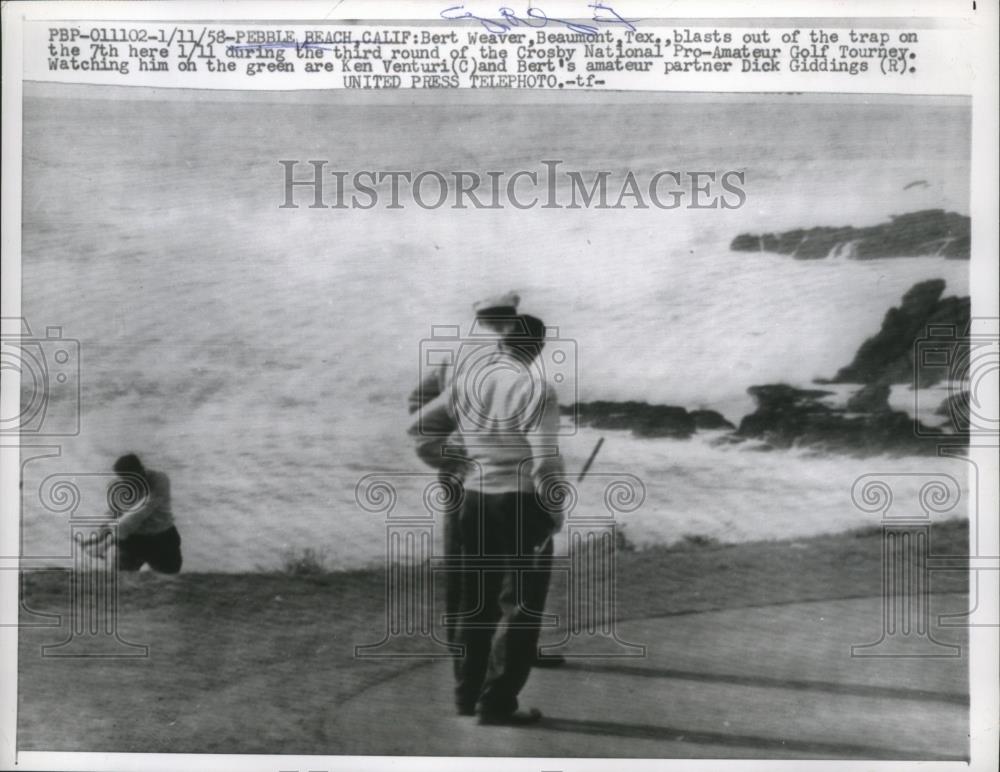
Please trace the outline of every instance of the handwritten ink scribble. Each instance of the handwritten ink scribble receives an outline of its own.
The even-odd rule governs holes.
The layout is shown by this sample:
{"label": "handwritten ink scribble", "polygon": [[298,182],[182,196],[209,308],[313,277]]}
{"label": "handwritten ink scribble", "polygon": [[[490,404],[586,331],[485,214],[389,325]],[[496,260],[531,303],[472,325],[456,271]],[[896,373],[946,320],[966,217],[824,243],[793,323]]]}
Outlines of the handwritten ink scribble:
{"label": "handwritten ink scribble", "polygon": [[[504,6],[499,7],[497,11],[500,20],[477,15],[467,10],[463,4],[446,8],[439,13],[441,17],[448,20],[456,20],[467,19],[477,21],[490,33],[503,35],[515,27],[523,27],[531,29],[539,29],[551,24],[560,25],[576,33],[588,36],[598,35],[601,27],[548,16],[542,9],[530,5],[525,12],[524,16],[520,16],[511,8]],[[619,25],[630,31],[636,31],[634,24],[638,19],[628,20],[617,13],[611,6],[598,2],[588,4],[587,7],[593,9],[592,21],[598,24]]]}

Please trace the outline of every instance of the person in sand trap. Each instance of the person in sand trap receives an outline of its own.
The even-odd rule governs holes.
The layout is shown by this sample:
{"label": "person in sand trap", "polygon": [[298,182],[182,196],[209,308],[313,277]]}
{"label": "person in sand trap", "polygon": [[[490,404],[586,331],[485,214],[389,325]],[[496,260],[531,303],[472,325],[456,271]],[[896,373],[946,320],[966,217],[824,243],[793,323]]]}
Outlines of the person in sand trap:
{"label": "person in sand trap", "polygon": [[169,478],[162,472],[145,468],[136,454],[130,453],[118,458],[112,468],[121,480],[117,483],[136,487],[142,494],[132,507],[122,510],[112,505],[111,515],[115,521],[114,525],[108,524],[86,544],[95,555],[103,556],[112,542],[117,546],[117,570],[131,572],[139,571],[145,563],[153,570],[165,574],[175,574],[180,571],[182,563],[180,536],[175,526],[171,507]]}
{"label": "person in sand trap", "polygon": [[427,463],[440,466],[451,432],[458,433],[470,463],[460,515],[461,607],[475,612],[460,616],[454,640],[465,648],[455,665],[455,699],[459,715],[478,715],[481,724],[520,725],[537,722],[541,717],[539,710],[519,711],[517,698],[536,660],[541,618],[547,587],[551,536],[562,527],[563,512],[557,507],[543,509],[540,501],[557,502],[559,497],[545,493],[564,481],[564,468],[558,449],[559,412],[556,391],[535,363],[545,342],[545,325],[534,316],[519,315],[515,328],[496,349],[478,357],[473,367],[457,369],[447,389],[422,408],[409,433],[416,438],[418,455]]}

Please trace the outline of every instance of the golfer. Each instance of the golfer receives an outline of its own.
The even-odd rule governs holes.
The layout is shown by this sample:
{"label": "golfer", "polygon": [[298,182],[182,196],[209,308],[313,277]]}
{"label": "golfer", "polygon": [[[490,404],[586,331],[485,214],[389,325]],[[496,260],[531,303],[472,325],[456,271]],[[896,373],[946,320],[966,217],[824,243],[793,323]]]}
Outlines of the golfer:
{"label": "golfer", "polygon": [[117,548],[117,567],[119,571],[132,572],[139,571],[146,563],[154,571],[166,574],[175,574],[180,571],[182,563],[180,536],[175,526],[171,507],[169,479],[165,473],[145,468],[136,454],[130,453],[118,458],[112,468],[124,484],[138,486],[145,494],[132,506],[126,510],[112,509],[111,514],[116,521],[115,526],[109,524],[85,544],[94,546],[94,553],[102,556],[113,542]]}
{"label": "golfer", "polygon": [[546,499],[545,488],[563,479],[564,470],[557,443],[559,412],[555,390],[535,363],[545,343],[545,326],[539,318],[521,314],[514,329],[491,355],[477,358],[474,369],[457,369],[447,390],[422,408],[409,432],[418,438],[418,455],[430,464],[441,457],[449,432],[458,432],[474,472],[466,480],[465,496],[460,514],[461,578],[461,607],[475,612],[459,618],[455,640],[464,646],[464,655],[456,664],[456,706],[460,715],[478,714],[480,724],[522,725],[539,721],[540,710],[519,711],[517,698],[534,664],[548,579],[544,556],[551,535],[562,527],[562,513],[543,510],[537,500]]}

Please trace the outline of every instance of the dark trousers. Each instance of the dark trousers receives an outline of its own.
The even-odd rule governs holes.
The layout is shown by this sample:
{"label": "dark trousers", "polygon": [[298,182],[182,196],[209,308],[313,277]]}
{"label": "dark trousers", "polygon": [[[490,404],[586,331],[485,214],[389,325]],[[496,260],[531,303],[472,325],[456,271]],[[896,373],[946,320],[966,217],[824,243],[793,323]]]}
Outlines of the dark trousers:
{"label": "dark trousers", "polygon": [[138,571],[147,562],[153,570],[172,575],[179,572],[182,564],[181,541],[179,534],[174,526],[164,531],[153,534],[134,534],[117,543],[117,553],[118,569],[122,571]]}
{"label": "dark trousers", "polygon": [[540,550],[551,528],[547,515],[538,508],[533,495],[520,493],[481,494],[467,489],[459,518],[462,569],[459,573],[461,614],[455,632],[455,641],[464,646],[464,654],[455,664],[457,707],[465,711],[476,709],[483,713],[506,714],[517,709],[517,696],[527,679],[536,654],[549,577],[548,558],[551,554],[551,540]]}
{"label": "dark trousers", "polygon": [[[461,593],[462,589],[461,572],[450,568],[445,573],[445,610],[444,625],[448,643],[455,643],[457,623],[457,616],[461,607]],[[460,523],[461,517],[461,507],[446,511],[444,517],[444,553],[447,558],[453,560],[458,559],[462,554],[461,531]]]}

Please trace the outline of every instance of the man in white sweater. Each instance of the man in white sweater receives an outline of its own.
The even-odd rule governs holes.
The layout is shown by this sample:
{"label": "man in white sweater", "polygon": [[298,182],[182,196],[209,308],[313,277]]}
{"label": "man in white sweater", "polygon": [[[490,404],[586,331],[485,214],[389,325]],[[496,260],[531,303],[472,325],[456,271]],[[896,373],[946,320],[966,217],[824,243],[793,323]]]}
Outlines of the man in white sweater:
{"label": "man in white sweater", "polygon": [[517,696],[526,681],[535,658],[546,589],[550,536],[562,527],[562,511],[539,503],[556,499],[545,491],[565,477],[558,445],[559,415],[557,396],[537,361],[545,340],[545,325],[535,317],[520,315],[514,332],[495,349],[456,369],[448,389],[422,408],[409,433],[417,437],[419,457],[438,468],[449,455],[448,438],[455,431],[472,468],[465,481],[465,496],[460,516],[462,608],[477,611],[460,619],[455,640],[464,646],[464,656],[456,662],[456,703],[460,715],[478,713],[480,723],[514,725],[533,723],[541,717],[539,710],[518,711]]}
{"label": "man in white sweater", "polygon": [[[517,307],[521,298],[512,291],[483,299],[473,304],[475,319],[470,340],[478,340],[492,349],[505,334],[510,333],[516,324]],[[412,414],[448,390],[457,364],[441,362],[435,367],[425,363],[421,373],[423,379],[408,397],[409,411]],[[440,446],[434,445],[432,452],[438,455],[432,464],[439,472],[439,479],[458,501],[463,495],[462,485],[467,469],[466,459],[458,435],[452,435],[447,442],[452,454],[446,458],[440,457]],[[445,628],[449,642],[454,640],[455,620],[460,611],[461,585],[459,572],[450,571],[445,575]],[[444,555],[450,558],[461,555],[460,513],[456,507],[445,511],[443,521]]]}

